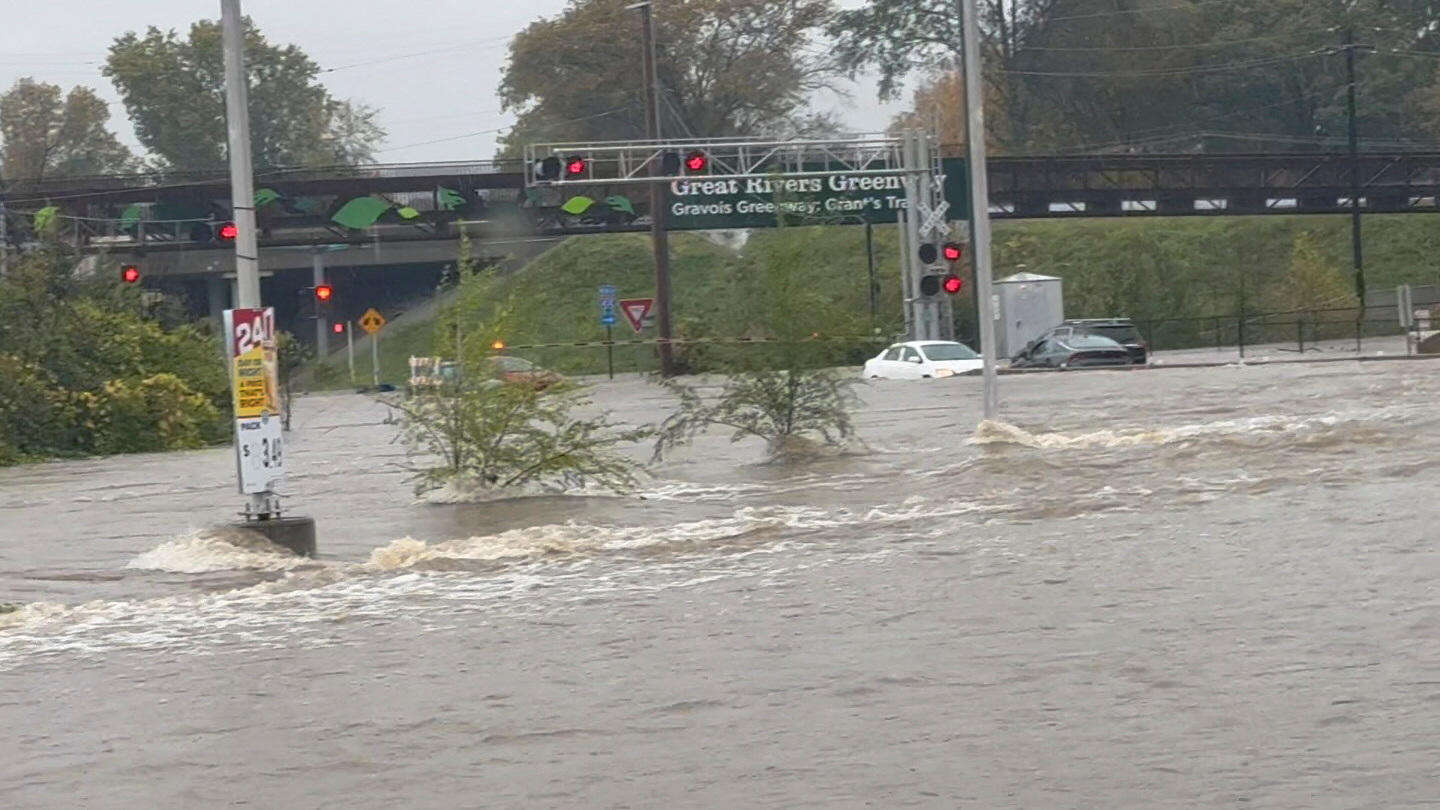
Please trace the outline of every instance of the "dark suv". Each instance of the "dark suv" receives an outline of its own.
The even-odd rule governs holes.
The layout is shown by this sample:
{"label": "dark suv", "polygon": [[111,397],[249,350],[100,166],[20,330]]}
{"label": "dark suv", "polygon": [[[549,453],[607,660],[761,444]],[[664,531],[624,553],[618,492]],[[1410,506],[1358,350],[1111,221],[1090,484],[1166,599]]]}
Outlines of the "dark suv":
{"label": "dark suv", "polygon": [[1132,364],[1143,365],[1148,361],[1148,347],[1131,319],[1123,318],[1113,319],[1082,319],[1066,320],[1043,335],[1039,339],[1054,338],[1065,338],[1074,335],[1097,335],[1108,338],[1122,345],[1130,356]]}

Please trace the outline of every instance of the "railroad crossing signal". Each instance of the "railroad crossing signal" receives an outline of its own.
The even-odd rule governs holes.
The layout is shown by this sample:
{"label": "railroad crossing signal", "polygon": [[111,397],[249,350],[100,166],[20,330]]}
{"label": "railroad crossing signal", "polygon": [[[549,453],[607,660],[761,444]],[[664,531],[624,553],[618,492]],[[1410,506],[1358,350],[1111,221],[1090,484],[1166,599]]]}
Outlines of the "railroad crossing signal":
{"label": "railroad crossing signal", "polygon": [[359,324],[368,334],[373,335],[377,333],[385,326],[387,322],[383,315],[374,308],[370,308],[359,318]]}
{"label": "railroad crossing signal", "polygon": [[120,277],[123,283],[130,284],[134,284],[139,282],[141,278],[141,272],[137,265],[131,264],[122,266],[120,273]]}

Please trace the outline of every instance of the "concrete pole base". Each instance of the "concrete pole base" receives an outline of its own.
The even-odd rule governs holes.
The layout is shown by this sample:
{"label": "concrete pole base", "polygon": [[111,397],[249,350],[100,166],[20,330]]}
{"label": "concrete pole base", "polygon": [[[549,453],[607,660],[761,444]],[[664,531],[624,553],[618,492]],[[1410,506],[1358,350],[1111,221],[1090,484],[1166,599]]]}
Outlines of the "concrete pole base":
{"label": "concrete pole base", "polygon": [[314,519],[306,517],[283,517],[279,518],[249,521],[233,524],[232,528],[257,533],[275,544],[288,549],[300,556],[315,557],[317,552],[316,539],[316,525]]}

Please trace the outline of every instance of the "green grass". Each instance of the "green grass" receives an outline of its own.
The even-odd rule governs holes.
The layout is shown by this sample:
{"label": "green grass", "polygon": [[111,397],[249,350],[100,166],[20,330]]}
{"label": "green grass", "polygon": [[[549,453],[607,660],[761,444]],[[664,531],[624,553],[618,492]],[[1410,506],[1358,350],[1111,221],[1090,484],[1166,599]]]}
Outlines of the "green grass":
{"label": "green grass", "polygon": [[[1000,278],[1022,270],[1064,278],[1068,317],[1126,316],[1147,321],[1227,315],[1238,312],[1243,298],[1247,312],[1287,309],[1277,283],[1287,271],[1297,233],[1310,232],[1333,271],[1350,281],[1349,218],[1341,216],[1271,216],[1116,220],[1050,220],[995,223],[995,276]],[[616,285],[621,298],[653,297],[654,279],[649,236],[639,234],[575,237],[500,281],[499,295],[515,294],[516,326],[506,338],[511,352],[565,373],[599,373],[605,369],[604,348],[516,348],[533,344],[601,341],[606,333],[598,321],[597,286]],[[857,226],[756,231],[745,249],[737,252],[692,233],[671,234],[673,307],[677,337],[727,337],[740,335],[734,285],[770,239],[799,238],[813,259],[813,283],[868,324],[865,230]],[[1367,275],[1371,291],[1406,283],[1440,283],[1440,220],[1417,214],[1367,216],[1364,224]],[[410,324],[387,333],[381,344],[383,380],[400,383],[408,377],[408,356],[452,353],[436,322]],[[875,274],[880,286],[879,316],[874,325],[888,339],[903,328],[898,281],[898,247],[893,226],[874,229]],[[652,371],[656,366],[653,348],[621,346],[615,349],[617,371]],[[969,294],[957,298],[962,335],[970,330]],[[359,380],[368,385],[371,362],[367,351],[356,358]],[[614,331],[617,341],[635,337],[622,316]],[[343,362],[338,367],[337,388],[350,385]],[[1179,330],[1167,329],[1180,344],[1190,339]]]}

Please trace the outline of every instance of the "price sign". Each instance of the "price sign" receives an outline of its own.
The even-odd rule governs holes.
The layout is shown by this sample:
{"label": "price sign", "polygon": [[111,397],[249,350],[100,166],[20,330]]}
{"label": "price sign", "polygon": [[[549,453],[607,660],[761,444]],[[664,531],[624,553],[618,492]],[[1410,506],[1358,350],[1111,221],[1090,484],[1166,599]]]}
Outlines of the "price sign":
{"label": "price sign", "polygon": [[235,418],[235,441],[239,487],[241,494],[258,494],[275,491],[285,478],[284,453],[278,380],[278,362],[274,312],[272,308],[228,310],[224,312]]}
{"label": "price sign", "polygon": [[257,494],[275,491],[283,482],[285,476],[284,457],[284,439],[280,417],[263,417],[236,420],[236,441],[241,494]]}

